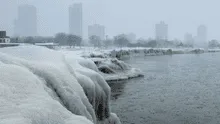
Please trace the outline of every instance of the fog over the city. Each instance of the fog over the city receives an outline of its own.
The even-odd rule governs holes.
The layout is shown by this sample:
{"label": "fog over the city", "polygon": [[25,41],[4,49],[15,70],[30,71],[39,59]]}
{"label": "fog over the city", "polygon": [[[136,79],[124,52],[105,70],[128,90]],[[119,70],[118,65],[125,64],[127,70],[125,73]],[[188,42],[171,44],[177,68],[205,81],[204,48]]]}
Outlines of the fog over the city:
{"label": "fog over the city", "polygon": [[185,33],[188,32],[196,36],[196,31],[198,26],[202,24],[206,25],[208,29],[208,39],[220,39],[220,34],[219,36],[220,28],[220,19],[218,14],[216,13],[220,11],[219,5],[220,1],[218,0],[80,0],[21,0],[0,0],[0,13],[1,17],[0,22],[0,29],[8,30],[7,31],[9,35],[13,35],[13,22],[16,18],[17,14],[17,9],[18,5],[23,4],[30,4],[36,6],[38,13],[38,35],[47,36],[51,36],[59,32],[68,32],[68,9],[69,5],[78,2],[83,2],[83,36],[86,37],[88,25],[96,23],[106,26],[106,35],[113,36],[122,33],[128,33],[133,32],[139,37],[149,38],[150,37],[155,38],[155,24],[163,21],[168,24],[169,28],[169,39],[175,39],[173,38],[183,39]]}

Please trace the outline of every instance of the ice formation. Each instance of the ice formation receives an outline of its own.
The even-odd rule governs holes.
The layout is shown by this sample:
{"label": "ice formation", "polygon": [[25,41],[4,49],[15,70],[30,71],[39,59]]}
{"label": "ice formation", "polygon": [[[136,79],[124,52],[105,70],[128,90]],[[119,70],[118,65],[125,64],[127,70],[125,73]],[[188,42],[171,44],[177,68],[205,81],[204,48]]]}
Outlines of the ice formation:
{"label": "ice formation", "polygon": [[34,46],[18,46],[20,47],[4,48],[0,49],[0,103],[0,124],[9,124],[13,123],[20,124],[40,124],[44,123],[53,124],[114,124],[120,124],[120,120],[115,114],[111,113],[109,104],[110,96],[110,89],[104,78],[99,74],[96,65],[91,60],[87,60],[77,56],[75,57],[70,54],[63,54],[46,48]]}
{"label": "ice formation", "polygon": [[[79,50],[60,50],[61,53],[65,54],[65,56],[73,56],[78,57],[78,61],[79,64],[83,66],[91,69],[97,72],[103,76],[106,81],[111,81],[124,80],[141,76],[143,76],[143,74],[140,69],[134,68],[120,60],[117,59],[117,58],[109,56],[109,52],[111,51],[106,51],[104,52],[91,50],[87,51],[82,50],[78,49]],[[83,62],[82,59],[79,59],[80,58],[82,58],[83,56]],[[73,63],[71,62],[70,62],[68,63]]]}
{"label": "ice formation", "polygon": [[123,80],[131,78],[143,76],[143,75],[140,69],[134,68],[127,64],[122,61],[121,61],[116,58],[107,58],[103,59],[99,58],[94,58],[92,59],[98,68],[100,72],[99,73],[108,81]]}

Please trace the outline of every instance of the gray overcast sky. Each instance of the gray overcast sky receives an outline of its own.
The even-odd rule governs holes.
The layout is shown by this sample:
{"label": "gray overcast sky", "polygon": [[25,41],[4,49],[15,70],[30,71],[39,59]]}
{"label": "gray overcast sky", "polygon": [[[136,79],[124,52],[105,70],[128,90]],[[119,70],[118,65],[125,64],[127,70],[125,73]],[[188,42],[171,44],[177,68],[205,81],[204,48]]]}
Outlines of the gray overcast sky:
{"label": "gray overcast sky", "polygon": [[84,20],[83,24],[84,30],[84,37],[88,36],[87,35],[87,25],[95,23],[101,24],[106,26],[106,33],[111,36],[121,33],[126,33],[133,32],[137,34],[137,37],[142,37],[146,38],[150,37],[154,38],[155,31],[154,30],[155,24],[161,21],[165,21],[169,26],[169,39],[175,39],[173,38],[183,39],[184,33],[189,32],[196,36],[196,30],[199,24],[205,24],[208,28],[208,39],[220,39],[220,17],[218,13],[220,10],[220,0],[0,0],[0,16],[1,14],[0,23],[0,29],[2,28],[8,31],[11,36],[13,33],[13,21],[16,17],[17,11],[17,5],[25,3],[31,4],[36,6],[38,10],[38,31],[39,35],[53,35],[58,32],[68,32],[68,9],[69,5],[75,2],[83,2]]}

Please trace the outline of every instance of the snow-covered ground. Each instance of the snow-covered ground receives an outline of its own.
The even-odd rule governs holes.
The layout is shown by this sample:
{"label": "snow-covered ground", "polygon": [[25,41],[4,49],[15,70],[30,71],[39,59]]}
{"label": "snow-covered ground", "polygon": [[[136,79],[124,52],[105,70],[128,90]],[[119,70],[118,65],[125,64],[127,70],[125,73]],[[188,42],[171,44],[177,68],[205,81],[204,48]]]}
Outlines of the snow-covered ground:
{"label": "snow-covered ground", "polygon": [[86,59],[79,56],[75,56],[67,52],[59,52],[45,48],[36,46],[17,46],[19,47],[1,48],[0,52],[0,124],[78,124],[120,124],[120,121],[116,114],[112,113],[109,105],[110,97],[110,88],[106,82],[102,75],[100,75],[96,65],[90,59]]}

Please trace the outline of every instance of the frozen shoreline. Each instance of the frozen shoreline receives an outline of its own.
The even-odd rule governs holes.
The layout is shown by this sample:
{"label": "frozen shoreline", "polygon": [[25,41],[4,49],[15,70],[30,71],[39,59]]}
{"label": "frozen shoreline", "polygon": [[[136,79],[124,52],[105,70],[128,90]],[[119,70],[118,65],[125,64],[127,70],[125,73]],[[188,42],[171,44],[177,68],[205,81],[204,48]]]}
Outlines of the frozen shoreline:
{"label": "frozen shoreline", "polygon": [[[111,49],[103,51],[91,49],[91,50],[76,49],[68,50],[67,49],[56,51],[42,47],[29,45],[29,46],[24,45],[24,46],[1,48],[0,51],[0,69],[1,73],[0,78],[0,123],[9,124],[13,123],[22,124],[27,124],[31,123],[35,124],[42,123],[83,124],[120,124],[120,120],[117,115],[111,112],[111,108],[109,104],[111,91],[109,86],[106,81],[121,80],[142,76],[141,70],[133,68],[122,61],[117,59],[115,55],[120,55],[119,57],[138,55],[146,55],[146,49],[133,49],[115,50],[113,54]],[[150,53],[156,53],[153,55],[163,55],[164,51],[171,52],[170,50],[155,50],[149,49]],[[201,50],[195,50],[194,53],[205,53]],[[219,50],[213,50],[207,52],[219,52]]]}
{"label": "frozen shoreline", "polygon": [[91,59],[96,65],[99,70],[99,73],[104,77],[106,81],[110,81],[125,80],[132,78],[143,76],[143,75],[140,69],[133,68],[122,61],[119,59],[123,59],[124,57],[141,56],[158,56],[163,55],[184,54],[200,54],[210,52],[220,52],[220,49],[213,49],[205,50],[200,48],[196,49],[189,48],[185,49],[181,49],[161,48],[130,48],[110,49],[106,49],[106,50],[95,48],[90,47],[74,48],[64,48],[66,47],[59,49],[59,51],[77,56],[83,57],[89,59]]}
{"label": "frozen shoreline", "polygon": [[183,54],[196,54],[212,52],[220,52],[220,49],[212,49],[194,48],[145,48],[141,47],[133,48],[126,48],[128,47],[122,48],[111,48],[107,49],[103,48],[83,47],[76,47],[72,48],[66,47],[59,47],[56,49],[63,51],[75,51],[75,53],[81,56],[88,57],[94,57],[101,58],[110,57],[114,57],[119,58],[128,55],[138,55],[142,56],[142,55],[146,56],[163,55]]}
{"label": "frozen shoreline", "polygon": [[79,48],[73,49],[82,55],[82,56],[87,57],[96,57],[100,58],[111,57],[115,58],[114,57],[119,59],[126,56],[153,56],[166,55],[183,54],[198,54],[212,52],[220,52],[220,49],[207,49],[207,50],[200,48],[185,48],[181,49],[173,48],[124,48],[108,49],[104,50],[104,49],[83,48],[79,49]]}
{"label": "frozen shoreline", "polygon": [[132,78],[140,77],[143,76],[143,75],[140,69],[134,68],[120,60],[116,58],[109,56],[106,54],[101,53],[101,54],[93,52],[90,52],[88,53],[84,51],[84,52],[80,50],[72,51],[66,50],[64,51],[60,51],[61,53],[70,55],[75,56],[82,57],[89,60],[92,60],[95,64],[98,69],[97,71],[103,76],[106,81],[115,81],[126,80]]}
{"label": "frozen shoreline", "polygon": [[120,124],[120,120],[115,113],[111,113],[111,109],[109,104],[111,91],[110,88],[105,80],[98,72],[96,65],[91,60],[69,54],[63,54],[59,52],[42,47],[34,46],[23,46],[3,48],[0,49],[0,69],[1,73],[0,78],[0,123],[7,124],[31,124],[47,123],[78,124]]}

